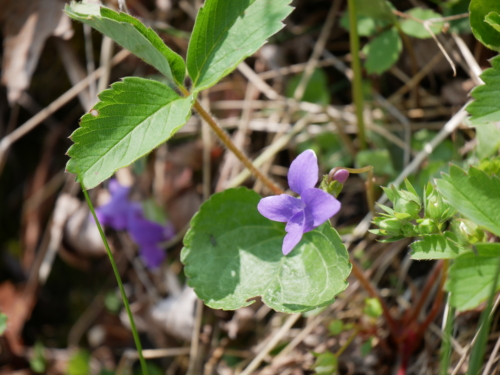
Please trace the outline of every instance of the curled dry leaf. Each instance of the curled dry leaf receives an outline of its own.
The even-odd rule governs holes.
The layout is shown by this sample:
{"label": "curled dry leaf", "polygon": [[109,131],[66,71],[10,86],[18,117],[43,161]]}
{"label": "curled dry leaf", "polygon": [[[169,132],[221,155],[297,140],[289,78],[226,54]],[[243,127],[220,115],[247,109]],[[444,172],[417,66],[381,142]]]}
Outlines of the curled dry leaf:
{"label": "curled dry leaf", "polygon": [[73,31],[69,18],[62,11],[65,2],[61,0],[18,0],[14,1],[2,1],[0,9],[0,20],[3,24],[4,45],[2,67],[2,84],[8,87],[8,99],[11,104],[16,102],[23,91],[29,86],[32,75],[36,67],[46,39],[52,35],[67,39],[71,38]]}

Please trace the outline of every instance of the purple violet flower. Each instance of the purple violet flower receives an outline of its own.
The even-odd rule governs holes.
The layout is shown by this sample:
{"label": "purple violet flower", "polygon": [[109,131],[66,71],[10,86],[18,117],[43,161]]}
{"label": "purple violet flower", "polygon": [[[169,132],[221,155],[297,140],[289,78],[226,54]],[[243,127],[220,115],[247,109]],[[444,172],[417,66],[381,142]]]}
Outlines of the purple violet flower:
{"label": "purple violet flower", "polygon": [[131,238],[139,247],[139,254],[147,267],[153,269],[158,267],[165,258],[165,250],[160,247],[159,243],[166,241],[174,237],[175,231],[172,223],[165,226],[149,220],[144,217],[143,209],[141,204],[137,202],[132,202],[127,198],[131,188],[120,185],[114,178],[109,183],[109,190],[111,194],[111,200],[106,204],[96,209],[96,214],[101,224],[112,228],[116,230],[127,230]]}
{"label": "purple violet flower", "polygon": [[128,231],[132,239],[139,247],[139,252],[143,261],[148,267],[153,269],[158,267],[165,258],[165,250],[160,247],[159,243],[171,239],[175,234],[174,227],[170,224],[165,226],[149,220],[144,217],[142,206],[138,203],[132,204],[128,214]]}
{"label": "purple violet flower", "polygon": [[110,227],[116,230],[124,230],[127,226],[127,215],[130,208],[130,202],[128,199],[128,195],[130,191],[130,187],[121,186],[116,179],[111,179],[109,182],[109,189],[111,196],[111,200],[106,204],[95,209],[98,220],[102,225]]}
{"label": "purple violet flower", "polygon": [[287,223],[285,229],[287,233],[283,241],[282,251],[284,255],[288,255],[300,241],[303,234],[316,228],[322,224],[339,211],[341,206],[340,202],[331,195],[315,187],[318,180],[318,174],[319,170],[316,156],[313,150],[306,150],[299,155],[291,164],[288,175],[288,180],[291,190],[299,194],[302,198],[297,198],[284,194],[264,198],[260,200],[257,208],[262,215],[270,220]]}

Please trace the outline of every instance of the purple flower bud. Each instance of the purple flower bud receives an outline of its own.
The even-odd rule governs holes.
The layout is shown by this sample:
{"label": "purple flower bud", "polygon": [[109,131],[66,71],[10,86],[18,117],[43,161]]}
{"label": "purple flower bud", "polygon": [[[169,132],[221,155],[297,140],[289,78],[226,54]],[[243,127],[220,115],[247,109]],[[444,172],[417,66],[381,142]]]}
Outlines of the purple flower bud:
{"label": "purple flower bud", "polygon": [[345,169],[340,169],[333,173],[332,179],[333,181],[337,181],[342,184],[344,184],[346,180],[347,180],[349,176],[349,172]]}

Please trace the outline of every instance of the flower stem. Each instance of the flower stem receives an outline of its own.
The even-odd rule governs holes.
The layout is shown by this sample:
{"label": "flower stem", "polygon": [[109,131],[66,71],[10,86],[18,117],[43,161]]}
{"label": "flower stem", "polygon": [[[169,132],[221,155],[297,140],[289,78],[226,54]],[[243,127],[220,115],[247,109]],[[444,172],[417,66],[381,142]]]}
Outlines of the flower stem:
{"label": "flower stem", "polygon": [[357,13],[355,0],[348,0],[350,31],[350,49],[352,61],[351,66],[354,73],[353,86],[353,101],[355,105],[358,129],[359,143],[361,150],[366,149],[365,131],[363,113],[364,106],[363,102],[362,79],[361,66],[359,56],[359,38],[357,28]]}
{"label": "flower stem", "polygon": [[[195,101],[193,107],[211,128],[221,141],[240,161],[256,178],[261,180],[274,194],[282,194],[285,192],[270,179],[254,166],[252,162],[232,141],[227,133],[218,125],[214,119],[202,106],[198,101]],[[189,91],[183,87],[178,87],[185,96],[190,96]]]}
{"label": "flower stem", "polygon": [[[97,217],[92,203],[83,182],[80,182],[84,195],[90,210],[95,221],[112,266],[113,271],[118,284],[123,302],[128,315],[133,336],[136,346],[142,370],[142,375],[148,375],[148,369],[142,351],[142,347],[139,336],[126,294],[123,285],[119,272],[105,235]],[[81,177],[79,180],[82,181]]]}

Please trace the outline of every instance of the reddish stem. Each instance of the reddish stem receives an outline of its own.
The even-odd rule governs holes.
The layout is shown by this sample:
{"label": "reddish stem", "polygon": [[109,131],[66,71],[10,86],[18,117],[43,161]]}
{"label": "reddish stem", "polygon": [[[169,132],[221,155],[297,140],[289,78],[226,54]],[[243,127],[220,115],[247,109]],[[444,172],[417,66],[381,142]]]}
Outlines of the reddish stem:
{"label": "reddish stem", "polygon": [[380,302],[382,309],[383,315],[387,323],[392,336],[395,338],[398,336],[398,331],[397,325],[390,313],[389,309],[385,302],[380,295],[377,290],[367,278],[364,274],[364,272],[354,259],[350,256],[350,260],[353,267],[352,270],[353,275],[357,278],[360,283],[372,298],[376,298]]}
{"label": "reddish stem", "polygon": [[443,261],[441,260],[436,263],[436,264],[431,274],[428,279],[423,291],[419,299],[416,304],[416,306],[409,318],[406,321],[406,325],[409,326],[413,322],[417,321],[421,310],[423,307],[427,298],[439,275],[440,271],[443,266]]}
{"label": "reddish stem", "polygon": [[435,301],[426,319],[421,326],[420,332],[425,332],[425,331],[432,321],[433,321],[440,310],[443,301],[444,293],[444,286],[446,279],[448,271],[449,261],[445,260],[442,264],[442,268],[441,277]]}

